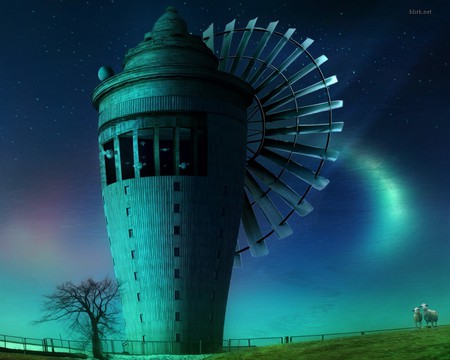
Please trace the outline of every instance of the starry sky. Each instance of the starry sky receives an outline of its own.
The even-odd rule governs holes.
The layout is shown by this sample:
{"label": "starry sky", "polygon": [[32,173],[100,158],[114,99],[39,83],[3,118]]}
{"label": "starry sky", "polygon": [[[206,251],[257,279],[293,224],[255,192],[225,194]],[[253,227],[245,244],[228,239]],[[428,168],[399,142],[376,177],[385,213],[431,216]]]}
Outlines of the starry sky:
{"label": "starry sky", "polygon": [[98,82],[97,71],[101,65],[109,65],[119,73],[125,52],[138,44],[167,6],[174,5],[188,23],[189,31],[200,35],[212,21],[219,30],[236,17],[238,25],[245,26],[249,20],[258,17],[258,25],[264,27],[271,21],[279,20],[278,30],[284,32],[291,26],[297,29],[294,38],[299,41],[307,37],[316,40],[308,50],[316,57],[325,54],[330,60],[321,67],[326,76],[337,75],[339,82],[330,89],[332,98],[344,100],[344,108],[334,111],[334,120],[345,122],[344,132],[332,136],[332,148],[340,151],[339,160],[324,165],[322,174],[332,181],[324,191],[312,191],[307,199],[316,209],[306,217],[293,216],[290,221],[296,233],[284,240],[270,239],[268,243],[270,255],[253,259],[248,252],[243,255],[243,268],[234,269],[230,291],[224,338],[280,336],[391,328],[413,326],[411,308],[425,301],[440,312],[440,323],[450,324],[450,220],[450,106],[448,84],[450,77],[450,33],[448,29],[449,4],[445,1],[287,1],[133,0],[18,0],[12,1],[0,0],[0,155],[2,164],[0,210],[0,334],[37,338],[75,336],[61,324],[29,325],[39,317],[43,296],[65,281],[79,282],[91,276],[97,279],[114,275],[102,207],[97,144],[97,114],[91,104],[91,94]]}

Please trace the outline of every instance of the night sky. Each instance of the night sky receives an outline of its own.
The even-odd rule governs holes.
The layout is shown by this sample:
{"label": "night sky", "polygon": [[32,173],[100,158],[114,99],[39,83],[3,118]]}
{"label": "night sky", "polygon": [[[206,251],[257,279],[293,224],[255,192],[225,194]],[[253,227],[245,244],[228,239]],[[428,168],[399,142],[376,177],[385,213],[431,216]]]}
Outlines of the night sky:
{"label": "night sky", "polygon": [[[218,30],[235,18],[241,27],[256,16],[260,27],[279,19],[278,30],[284,32],[291,26],[297,29],[294,38],[299,41],[308,36],[315,41],[308,50],[316,57],[324,54],[330,59],[321,67],[326,76],[337,75],[339,82],[330,89],[332,98],[344,100],[344,107],[333,112],[335,121],[345,121],[344,132],[332,135],[332,148],[341,152],[338,161],[325,164],[322,174],[332,181],[322,192],[312,191],[307,199],[316,208],[308,217],[291,217],[295,235],[282,240],[271,238],[268,242],[270,255],[253,259],[248,252],[243,255],[243,268],[233,270],[224,338],[297,335],[413,326],[411,309],[424,301],[440,312],[440,324],[450,324],[450,223],[449,219],[450,197],[450,33],[448,29],[450,6],[447,1],[248,1],[139,0],[81,1],[71,0],[1,1],[0,16],[0,155],[1,159],[0,240],[0,334],[39,338],[76,336],[59,323],[36,326],[28,324],[39,317],[43,296],[65,281],[79,282],[91,276],[97,279],[114,275],[102,206],[97,143],[97,114],[91,104],[91,94],[98,82],[97,71],[101,65],[109,65],[119,73],[125,52],[139,43],[168,5],[174,5],[187,22],[191,33],[200,35],[213,21]],[[411,14],[411,10],[426,10],[427,14]]]}

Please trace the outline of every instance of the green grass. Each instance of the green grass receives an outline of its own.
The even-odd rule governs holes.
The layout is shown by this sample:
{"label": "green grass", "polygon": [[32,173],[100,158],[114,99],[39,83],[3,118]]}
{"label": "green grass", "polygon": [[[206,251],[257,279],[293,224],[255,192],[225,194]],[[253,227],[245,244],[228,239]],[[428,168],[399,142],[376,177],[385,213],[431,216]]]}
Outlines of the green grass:
{"label": "green grass", "polygon": [[205,360],[278,360],[351,360],[378,360],[382,359],[397,360],[420,360],[450,359],[450,326],[441,326],[436,329],[415,329],[371,334],[320,341],[314,341],[262,347],[257,347],[224,354],[217,354],[209,357]]}

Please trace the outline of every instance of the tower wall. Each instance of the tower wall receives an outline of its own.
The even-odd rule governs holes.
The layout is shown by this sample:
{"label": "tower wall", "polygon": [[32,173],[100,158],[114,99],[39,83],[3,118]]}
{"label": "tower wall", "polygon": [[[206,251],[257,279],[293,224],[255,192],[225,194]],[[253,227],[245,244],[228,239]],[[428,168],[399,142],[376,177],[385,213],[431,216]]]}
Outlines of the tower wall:
{"label": "tower wall", "polygon": [[[106,185],[106,175],[103,167],[103,199],[108,232],[116,275],[121,286],[121,296],[128,340],[180,342],[180,352],[189,352],[197,350],[199,341],[216,345],[221,344],[228,291],[237,236],[240,222],[245,162],[246,127],[243,123],[218,114],[207,114],[208,159],[206,176],[151,176],[122,180]],[[137,130],[144,121],[130,120],[129,126]],[[121,135],[111,128],[107,133],[114,138]],[[163,351],[170,351],[165,343]],[[117,127],[128,131],[123,125]]]}

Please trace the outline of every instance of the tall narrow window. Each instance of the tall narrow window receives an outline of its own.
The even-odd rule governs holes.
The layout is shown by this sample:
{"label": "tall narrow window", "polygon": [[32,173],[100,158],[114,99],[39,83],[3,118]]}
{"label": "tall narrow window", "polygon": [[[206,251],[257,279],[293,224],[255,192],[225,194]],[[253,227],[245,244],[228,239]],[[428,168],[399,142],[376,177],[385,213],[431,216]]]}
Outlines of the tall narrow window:
{"label": "tall narrow window", "polygon": [[138,133],[138,138],[139,160],[140,176],[142,177],[155,176],[154,149],[154,129],[150,128],[148,129],[140,129]]}
{"label": "tall narrow window", "polygon": [[179,300],[180,298],[180,291],[179,290],[175,290],[175,300]]}
{"label": "tall narrow window", "polygon": [[175,227],[174,225],[174,235],[180,235],[180,226],[176,225]]}
{"label": "tall narrow window", "polygon": [[119,136],[120,156],[122,176],[123,180],[127,179],[134,178],[134,167],[133,144],[133,140],[132,133],[130,132]]}
{"label": "tall narrow window", "polygon": [[131,207],[127,207],[126,210],[126,214],[127,216],[131,216],[132,211],[131,213]]}
{"label": "tall narrow window", "polygon": [[106,179],[106,184],[108,185],[113,183],[117,181],[116,174],[115,158],[114,141],[110,140],[103,145],[103,149],[105,165]]}
{"label": "tall narrow window", "polygon": [[137,301],[140,302],[141,300],[141,294],[139,293],[137,293]]}
{"label": "tall narrow window", "polygon": [[180,278],[180,269],[174,269],[174,278]]}
{"label": "tall narrow window", "polygon": [[193,156],[194,148],[193,150],[192,131],[190,128],[178,128],[179,138],[179,162],[178,166],[180,175],[194,175],[194,161]]}
{"label": "tall narrow window", "polygon": [[207,152],[208,152],[206,131],[197,129],[196,134],[196,138],[195,149],[197,164],[197,174],[200,176],[207,176]]}
{"label": "tall narrow window", "polygon": [[160,175],[175,175],[174,164],[174,128],[170,127],[160,127],[159,130],[159,145],[160,171]]}
{"label": "tall narrow window", "polygon": [[131,253],[131,258],[134,259],[135,259],[135,250],[132,250]]}
{"label": "tall narrow window", "polygon": [[128,237],[130,238],[134,237],[133,229],[128,229]]}
{"label": "tall narrow window", "polygon": [[175,321],[180,321],[181,315],[180,317],[180,312],[175,312]]}
{"label": "tall narrow window", "polygon": [[143,322],[144,321],[143,314],[140,314],[140,322]]}
{"label": "tall narrow window", "polygon": [[181,335],[178,333],[176,333],[176,342],[180,342],[181,340]]}
{"label": "tall narrow window", "polygon": [[128,195],[131,193],[130,186],[129,187],[128,185],[124,187],[124,192],[127,196]]}
{"label": "tall narrow window", "polygon": [[138,273],[136,272],[134,272],[134,279],[137,280],[138,280]]}

